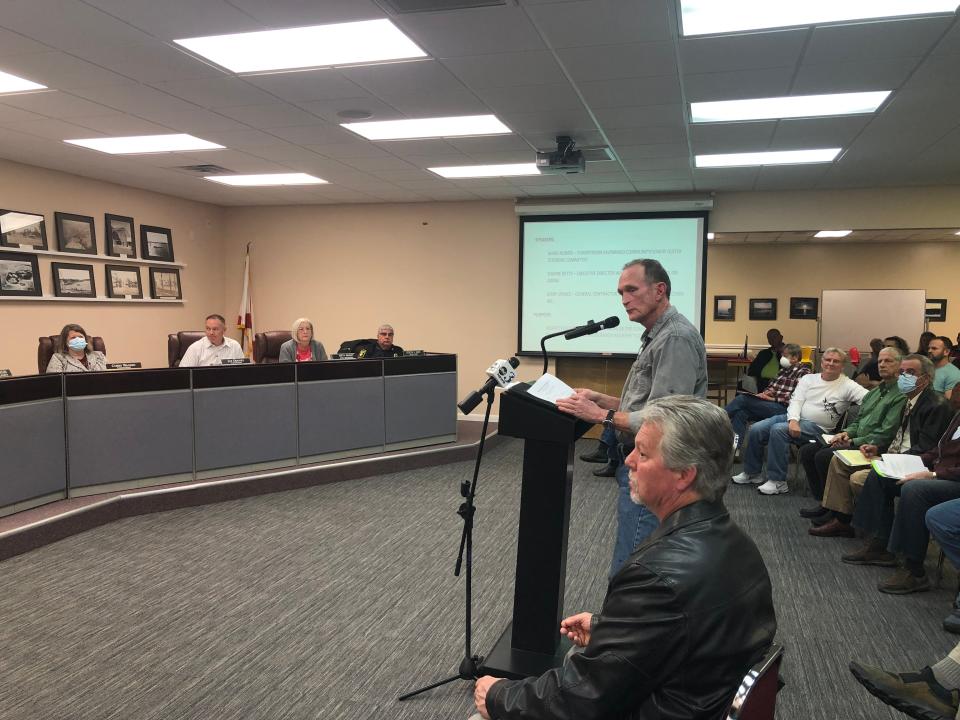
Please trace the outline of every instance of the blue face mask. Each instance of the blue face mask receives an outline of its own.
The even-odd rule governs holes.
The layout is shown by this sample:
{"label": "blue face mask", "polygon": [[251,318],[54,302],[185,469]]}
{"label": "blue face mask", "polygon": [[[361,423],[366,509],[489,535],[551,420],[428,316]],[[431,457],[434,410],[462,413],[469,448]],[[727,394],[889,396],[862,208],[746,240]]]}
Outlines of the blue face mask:
{"label": "blue face mask", "polygon": [[900,391],[904,394],[909,394],[916,389],[917,381],[917,376],[905,374],[900,374],[898,377],[897,384]]}
{"label": "blue face mask", "polygon": [[67,342],[69,348],[75,351],[81,352],[85,350],[87,346],[86,340],[82,337],[75,337]]}

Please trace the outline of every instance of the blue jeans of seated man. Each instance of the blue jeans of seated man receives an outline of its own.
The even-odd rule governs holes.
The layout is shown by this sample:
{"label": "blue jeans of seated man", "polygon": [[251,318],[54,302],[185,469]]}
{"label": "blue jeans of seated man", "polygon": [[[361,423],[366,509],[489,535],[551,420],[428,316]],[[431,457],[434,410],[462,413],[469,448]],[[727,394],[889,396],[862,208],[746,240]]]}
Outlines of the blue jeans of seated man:
{"label": "blue jeans of seated man", "polygon": [[927,510],[925,517],[925,523],[931,534],[955,568],[960,569],[960,499],[954,499],[936,505]]}
{"label": "blue jeans of seated man", "polygon": [[746,451],[744,455],[744,471],[750,475],[760,474],[763,464],[764,452],[766,452],[767,468],[766,475],[767,479],[777,482],[786,480],[788,461],[788,449],[790,444],[800,445],[816,439],[823,431],[817,424],[807,420],[799,420],[801,433],[799,438],[793,438],[789,433],[786,413],[757,422],[751,427]]}
{"label": "blue jeans of seated man", "polygon": [[614,550],[608,577],[612,578],[626,562],[634,549],[644,541],[659,526],[659,519],[645,506],[631,501],[628,475],[629,469],[624,463],[624,454],[618,444],[618,466],[616,472],[616,478],[618,486],[617,509],[617,526]]}
{"label": "blue jeans of seated man", "polygon": [[742,446],[746,436],[747,422],[760,420],[784,414],[785,407],[776,401],[764,400],[745,394],[736,396],[724,409],[730,418],[733,429],[737,436],[738,447]]}
{"label": "blue jeans of seated man", "polygon": [[608,427],[604,429],[599,441],[605,445],[607,450],[608,462],[616,465],[619,459],[617,435],[615,429]]}

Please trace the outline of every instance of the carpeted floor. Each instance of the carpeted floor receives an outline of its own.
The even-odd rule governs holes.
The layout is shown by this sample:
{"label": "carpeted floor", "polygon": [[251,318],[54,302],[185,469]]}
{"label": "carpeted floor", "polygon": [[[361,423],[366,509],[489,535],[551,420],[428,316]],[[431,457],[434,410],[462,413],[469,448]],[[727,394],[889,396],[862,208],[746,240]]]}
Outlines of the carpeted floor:
{"label": "carpeted floor", "polygon": [[[463,580],[452,577],[460,535],[458,483],[470,475],[472,463],[461,463],[123,520],[0,563],[0,718],[93,720],[288,719],[358,720],[367,718],[462,719],[470,713],[471,686],[461,680],[400,704],[395,695],[454,673],[463,653]],[[796,510],[810,500],[793,496],[761,497],[751,488],[731,487],[726,499],[733,515],[758,542],[774,582],[787,685],[779,697],[778,717],[788,720],[902,718],[865,693],[845,669],[850,658],[895,669],[915,669],[945,654],[958,639],[939,628],[954,596],[955,576],[934,592],[904,597],[882,596],[873,586],[889,569],[844,566],[838,559],[855,541],[811,538]],[[510,618],[521,445],[512,440],[488,453],[480,480],[476,528],[474,652],[486,653]],[[566,599],[568,611],[597,608],[603,595],[613,533],[614,481],[590,476],[594,467],[578,463],[573,497]]]}

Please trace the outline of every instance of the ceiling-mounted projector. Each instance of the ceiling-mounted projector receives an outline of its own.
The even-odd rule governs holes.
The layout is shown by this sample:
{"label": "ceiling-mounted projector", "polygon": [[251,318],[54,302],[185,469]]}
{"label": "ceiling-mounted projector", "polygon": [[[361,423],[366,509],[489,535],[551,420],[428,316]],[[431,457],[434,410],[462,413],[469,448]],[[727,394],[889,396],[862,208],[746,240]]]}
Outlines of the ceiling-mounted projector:
{"label": "ceiling-mounted projector", "polygon": [[557,145],[556,151],[546,152],[536,152],[536,166],[541,174],[575,174],[585,172],[585,159],[582,152],[575,147],[575,142],[570,136],[560,136],[556,137]]}

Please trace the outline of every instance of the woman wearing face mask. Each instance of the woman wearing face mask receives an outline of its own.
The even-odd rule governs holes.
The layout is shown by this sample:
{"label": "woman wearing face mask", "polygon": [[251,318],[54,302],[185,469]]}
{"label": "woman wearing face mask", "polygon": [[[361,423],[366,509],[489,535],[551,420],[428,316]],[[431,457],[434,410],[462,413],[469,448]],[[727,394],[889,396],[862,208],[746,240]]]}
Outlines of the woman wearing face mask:
{"label": "woman wearing face mask", "polygon": [[91,339],[82,327],[76,324],[67,324],[63,328],[59,336],[55,352],[46,369],[46,373],[104,371],[106,366],[104,353],[93,350]]}

